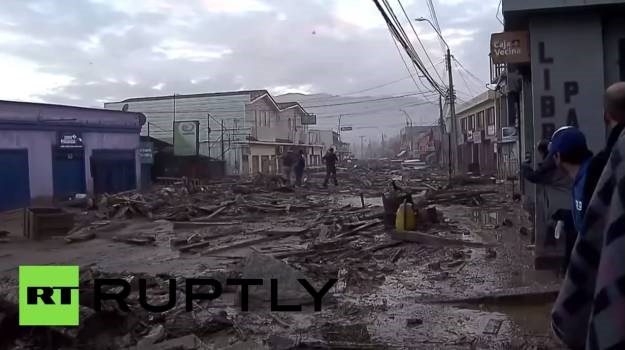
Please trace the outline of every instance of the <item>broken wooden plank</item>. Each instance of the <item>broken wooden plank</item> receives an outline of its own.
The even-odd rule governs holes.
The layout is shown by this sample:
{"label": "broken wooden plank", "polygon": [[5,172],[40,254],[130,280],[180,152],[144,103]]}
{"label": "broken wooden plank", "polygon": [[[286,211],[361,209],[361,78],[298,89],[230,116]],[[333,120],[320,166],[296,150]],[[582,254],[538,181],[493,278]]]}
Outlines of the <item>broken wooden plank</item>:
{"label": "broken wooden plank", "polygon": [[467,304],[502,305],[506,304],[511,305],[528,305],[545,304],[553,302],[557,297],[560,290],[560,286],[555,285],[540,288],[530,287],[524,287],[497,291],[487,294],[482,294],[468,297],[453,299],[428,301],[428,303],[439,304]]}
{"label": "broken wooden plank", "polygon": [[204,257],[205,256],[213,254],[232,249],[241,248],[247,247],[253,245],[267,242],[280,239],[285,236],[271,236],[259,238],[236,242],[236,243],[225,246],[218,247],[211,249],[206,250],[201,253]]}
{"label": "broken wooden plank", "polygon": [[269,229],[258,232],[267,235],[271,235],[269,236],[276,235],[297,235],[305,233],[310,229],[307,227],[274,227]]}
{"label": "broken wooden plank", "polygon": [[200,228],[208,226],[224,226],[239,225],[242,223],[239,221],[217,222],[211,222],[203,221],[193,222],[177,221],[173,221],[174,229],[193,229]]}
{"label": "broken wooden plank", "polygon": [[341,238],[351,236],[365,229],[372,227],[381,223],[382,223],[382,221],[378,219],[371,221],[345,233],[338,235],[334,238]]}
{"label": "broken wooden plank", "polygon": [[491,247],[496,245],[488,243],[473,242],[469,241],[447,238],[439,237],[424,233],[413,231],[395,231],[391,233],[391,238],[397,240],[410,242],[414,242],[431,245],[453,246],[476,247]]}
{"label": "broken wooden plank", "polygon": [[211,219],[222,212],[228,207],[225,206],[223,206],[218,208],[209,215],[196,218],[190,220],[193,222],[207,221]]}

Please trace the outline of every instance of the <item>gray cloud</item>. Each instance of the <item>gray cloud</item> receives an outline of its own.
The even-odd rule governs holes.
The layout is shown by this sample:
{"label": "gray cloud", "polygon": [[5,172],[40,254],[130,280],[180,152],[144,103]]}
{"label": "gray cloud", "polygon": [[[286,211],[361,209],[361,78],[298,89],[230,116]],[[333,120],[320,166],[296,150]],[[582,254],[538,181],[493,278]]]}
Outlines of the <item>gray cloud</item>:
{"label": "gray cloud", "polygon": [[[408,74],[381,19],[373,29],[369,22],[362,26],[334,14],[335,1],[325,0],[296,1],[288,0],[264,1],[272,10],[224,14],[206,6],[207,0],[188,1],[180,8],[168,8],[165,0],[148,0],[150,4],[130,11],[120,1],[50,0],[4,0],[0,6],[0,49],[2,53],[34,63],[38,72],[73,77],[70,83],[45,92],[35,92],[36,97],[50,102],[102,107],[102,101],[119,100],[130,97],[177,93],[193,93],[245,88],[308,87],[314,92],[339,93],[354,91],[398,79]],[[453,54],[472,72],[485,81],[488,77],[488,40],[491,32],[499,31],[499,24],[495,18],[496,3],[485,4],[478,0],[448,1],[435,2],[442,30],[468,30],[473,32],[468,40],[452,46]],[[408,79],[381,89],[367,92],[367,95],[386,94],[414,91],[415,85]],[[428,16],[424,5],[418,1],[406,7],[412,17]],[[431,59],[437,64],[443,59],[437,42],[428,41],[427,46],[439,54]],[[456,81],[462,97],[471,95],[458,75]],[[2,33],[18,36],[20,40],[2,41]],[[478,92],[478,84],[466,77],[473,92]],[[357,1],[358,6],[375,7],[371,1]],[[421,33],[431,33],[430,29],[420,24],[416,26]],[[213,7],[226,2],[212,1]],[[161,83],[162,90],[152,89]],[[453,43],[456,36],[447,39]]]}

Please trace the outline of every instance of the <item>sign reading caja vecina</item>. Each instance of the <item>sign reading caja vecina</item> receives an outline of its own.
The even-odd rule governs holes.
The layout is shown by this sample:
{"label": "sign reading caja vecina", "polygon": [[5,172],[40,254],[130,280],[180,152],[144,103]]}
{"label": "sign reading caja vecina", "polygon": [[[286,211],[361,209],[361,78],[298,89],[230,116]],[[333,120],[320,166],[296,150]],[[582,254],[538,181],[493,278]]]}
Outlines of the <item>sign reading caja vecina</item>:
{"label": "sign reading caja vecina", "polygon": [[198,155],[199,147],[199,121],[178,121],[173,123],[174,135],[173,133],[174,141],[174,155],[181,156],[194,156]]}
{"label": "sign reading caja vecina", "polygon": [[529,34],[530,33],[521,31],[522,32],[511,32],[495,33],[491,35],[491,57],[494,64],[509,63],[530,63]]}

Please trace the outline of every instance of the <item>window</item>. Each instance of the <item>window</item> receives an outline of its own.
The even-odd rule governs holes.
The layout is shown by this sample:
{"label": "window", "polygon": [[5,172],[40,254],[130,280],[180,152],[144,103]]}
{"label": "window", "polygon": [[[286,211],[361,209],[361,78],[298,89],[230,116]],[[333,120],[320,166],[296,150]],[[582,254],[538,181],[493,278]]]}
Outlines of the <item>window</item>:
{"label": "window", "polygon": [[291,118],[289,118],[288,121],[288,130],[290,131],[292,127]]}
{"label": "window", "polygon": [[495,125],[495,118],[494,111],[494,107],[492,107],[486,110],[487,121],[487,125]]}
{"label": "window", "polygon": [[484,128],[484,112],[482,111],[480,112],[478,112],[476,120],[477,120],[477,129],[480,130]]}
{"label": "window", "polygon": [[468,131],[467,130],[467,118],[462,118],[461,121],[461,130],[464,132]]}
{"label": "window", "polygon": [[468,118],[468,126],[469,130],[473,131],[475,128],[474,120],[475,116],[474,115],[470,115]]}

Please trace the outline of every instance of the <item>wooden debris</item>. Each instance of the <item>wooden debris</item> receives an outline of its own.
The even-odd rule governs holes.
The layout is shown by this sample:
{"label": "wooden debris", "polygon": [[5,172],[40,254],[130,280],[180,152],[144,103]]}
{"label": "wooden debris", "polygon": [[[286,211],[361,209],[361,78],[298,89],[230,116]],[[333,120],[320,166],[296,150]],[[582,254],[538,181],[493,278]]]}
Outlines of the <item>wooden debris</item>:
{"label": "wooden debris", "polygon": [[210,215],[196,218],[191,219],[192,222],[202,221],[206,221],[211,219],[222,212],[227,208],[227,206],[223,206],[221,207],[220,207],[211,213]]}
{"label": "wooden debris", "polygon": [[353,235],[363,230],[377,225],[382,223],[382,221],[378,219],[371,221],[345,233],[338,235],[334,238],[339,238],[348,237]]}
{"label": "wooden debris", "polygon": [[474,242],[462,240],[439,237],[419,232],[411,231],[395,231],[391,233],[391,238],[398,240],[432,245],[453,246],[476,247],[488,247],[493,246],[493,244],[485,243]]}
{"label": "wooden debris", "polygon": [[208,222],[204,221],[200,222],[191,222],[177,221],[173,221],[174,228],[175,230],[180,229],[193,229],[200,228],[208,226],[226,226],[239,225],[242,223],[239,221],[217,222]]}
{"label": "wooden debris", "polygon": [[248,246],[267,242],[280,239],[286,236],[282,235],[274,235],[276,236],[271,236],[241,241],[230,245],[213,248],[202,252],[202,255],[206,256],[228,250],[239,248],[248,247]]}

